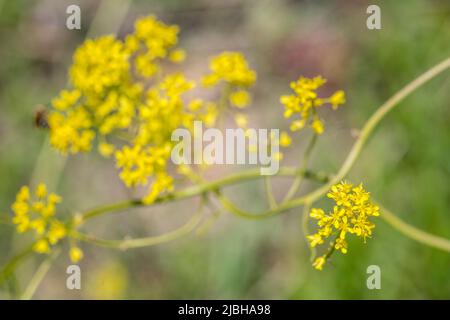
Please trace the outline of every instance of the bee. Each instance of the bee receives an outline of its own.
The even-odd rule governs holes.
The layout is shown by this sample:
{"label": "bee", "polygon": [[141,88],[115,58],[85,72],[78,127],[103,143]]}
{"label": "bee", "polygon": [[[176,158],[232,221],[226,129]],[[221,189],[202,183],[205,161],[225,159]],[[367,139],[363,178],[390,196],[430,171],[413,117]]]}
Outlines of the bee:
{"label": "bee", "polygon": [[33,120],[34,124],[37,128],[46,129],[50,128],[49,127],[48,120],[48,113],[45,107],[46,106],[39,105],[41,106],[38,106],[34,114]]}

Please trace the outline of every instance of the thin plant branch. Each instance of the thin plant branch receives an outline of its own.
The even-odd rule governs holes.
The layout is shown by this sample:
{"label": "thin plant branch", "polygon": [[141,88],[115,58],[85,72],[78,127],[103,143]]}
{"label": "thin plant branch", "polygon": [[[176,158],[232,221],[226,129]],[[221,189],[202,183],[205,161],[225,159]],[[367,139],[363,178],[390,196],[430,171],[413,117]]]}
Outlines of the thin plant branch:
{"label": "thin plant branch", "polygon": [[125,250],[129,249],[147,247],[172,241],[182,237],[192,232],[199,224],[203,217],[203,203],[198,211],[190,218],[188,222],[181,227],[177,229],[158,236],[118,240],[107,240],[84,234],[76,231],[73,236],[78,239],[95,245],[115,249]]}
{"label": "thin plant branch", "polygon": [[[318,135],[314,132],[308,143],[301,162],[300,166],[300,170],[304,171],[307,168],[310,157],[312,153],[312,151],[316,143]],[[287,193],[282,202],[284,202],[288,201],[293,198],[299,189],[305,177],[301,176],[297,176],[294,180],[290,188]]]}
{"label": "thin plant branch", "polygon": [[396,216],[391,212],[385,208],[378,204],[377,204],[380,208],[381,213],[380,216],[382,219],[395,229],[407,237],[425,245],[448,252],[450,252],[450,240],[437,236],[433,235],[415,227],[408,224]]}
{"label": "thin plant branch", "polygon": [[30,300],[33,296],[40,284],[43,280],[50,269],[54,261],[62,250],[58,249],[53,251],[50,256],[46,257],[46,258],[41,264],[33,276],[20,298],[22,300]]}

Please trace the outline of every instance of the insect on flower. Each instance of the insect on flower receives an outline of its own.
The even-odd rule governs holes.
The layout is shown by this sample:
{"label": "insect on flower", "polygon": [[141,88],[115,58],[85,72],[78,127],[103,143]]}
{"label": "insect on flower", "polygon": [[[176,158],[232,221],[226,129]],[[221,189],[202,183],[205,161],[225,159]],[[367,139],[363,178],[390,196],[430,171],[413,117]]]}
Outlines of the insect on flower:
{"label": "insect on flower", "polygon": [[48,117],[48,113],[44,105],[38,105],[33,118],[34,125],[38,128],[44,129],[48,129],[49,128]]}

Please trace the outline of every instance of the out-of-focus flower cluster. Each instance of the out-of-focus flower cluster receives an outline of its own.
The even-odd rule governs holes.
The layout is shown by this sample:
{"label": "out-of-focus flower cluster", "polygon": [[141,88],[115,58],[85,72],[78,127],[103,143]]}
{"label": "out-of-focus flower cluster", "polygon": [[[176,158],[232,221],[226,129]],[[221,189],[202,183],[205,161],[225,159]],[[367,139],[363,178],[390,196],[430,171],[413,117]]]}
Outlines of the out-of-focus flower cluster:
{"label": "out-of-focus flower cluster", "polygon": [[[11,208],[14,214],[12,221],[18,233],[33,232],[37,238],[33,248],[35,252],[43,254],[51,252],[53,246],[59,243],[59,241],[68,236],[68,229],[65,223],[55,217],[56,207],[62,200],[59,195],[52,193],[48,193],[46,185],[41,183],[37,187],[32,194],[28,186],[23,186],[16,195],[16,199]],[[72,246],[71,253],[73,259],[72,251],[77,250],[82,251],[78,248]],[[75,262],[82,258],[80,256],[78,260],[71,259]]]}
{"label": "out-of-focus flower cluster", "polygon": [[298,131],[308,125],[313,129],[316,134],[322,134],[324,130],[324,124],[318,114],[317,109],[326,104],[330,104],[333,109],[337,109],[339,105],[345,104],[345,93],[341,90],[335,92],[334,94],[327,98],[322,98],[318,96],[317,89],[325,84],[326,80],[320,76],[310,78],[300,77],[297,81],[291,82],[290,86],[294,93],[295,94],[285,95],[281,96],[280,101],[285,107],[284,117],[289,118],[295,114],[299,117],[292,122],[290,127],[291,131]]}
{"label": "out-of-focus flower cluster", "polygon": [[[122,41],[110,35],[87,41],[76,50],[69,74],[70,89],[63,90],[52,102],[52,109],[48,117],[51,145],[64,154],[73,154],[90,151],[95,144],[100,154],[106,157],[114,157],[122,179],[127,187],[150,185],[150,189],[143,200],[147,203],[151,203],[162,193],[173,189],[173,179],[168,172],[168,163],[173,145],[171,135],[174,130],[181,127],[192,130],[194,120],[200,120],[207,126],[213,126],[220,112],[224,112],[228,103],[237,108],[245,108],[251,101],[250,95],[246,89],[254,83],[257,75],[248,66],[242,53],[225,52],[211,60],[210,68],[213,73],[202,79],[205,86],[210,87],[222,81],[226,83],[226,89],[217,101],[207,101],[200,99],[187,100],[183,95],[195,88],[195,82],[187,79],[183,73],[165,73],[164,66],[168,63],[177,63],[184,60],[185,52],[177,47],[179,27],[174,25],[167,25],[150,15],[136,21],[135,30]],[[239,114],[234,117],[238,125],[244,127],[248,121],[244,115]]]}
{"label": "out-of-focus flower cluster", "polygon": [[356,187],[349,183],[343,182],[333,186],[327,196],[335,201],[332,211],[327,213],[321,209],[313,208],[310,213],[310,217],[317,220],[317,224],[319,228],[315,234],[306,236],[312,247],[323,244],[325,240],[331,236],[335,236],[335,240],[332,240],[330,250],[324,255],[315,260],[313,266],[321,271],[328,257],[334,250],[340,250],[343,254],[347,253],[348,244],[346,238],[346,234],[352,234],[365,240],[372,235],[372,229],[376,226],[368,218],[379,215],[379,208],[370,201],[370,193],[366,192],[361,184]]}
{"label": "out-of-focus flower cluster", "polygon": [[[238,52],[224,52],[211,59],[210,66],[211,73],[204,76],[201,83],[206,87],[210,87],[218,85],[222,85],[222,98],[219,104],[221,111],[228,105],[235,108],[242,109],[246,108],[251,102],[251,96],[247,89],[255,83],[257,77],[255,72],[249,68],[247,62],[242,54]],[[248,121],[246,115],[241,113],[237,113],[234,118],[237,125],[242,128],[246,128]]]}

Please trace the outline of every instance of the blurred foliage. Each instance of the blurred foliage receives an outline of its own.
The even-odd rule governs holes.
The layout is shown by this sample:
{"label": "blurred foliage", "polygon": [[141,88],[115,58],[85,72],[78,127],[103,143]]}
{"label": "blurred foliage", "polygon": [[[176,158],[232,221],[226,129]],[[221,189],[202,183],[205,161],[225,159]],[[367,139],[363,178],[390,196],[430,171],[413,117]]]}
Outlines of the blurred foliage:
{"label": "blurred foliage", "polygon": [[[366,29],[366,1],[277,1],[273,0],[191,1],[135,1],[131,3],[126,21],[121,22],[121,34],[129,30],[136,16],[154,13],[163,20],[180,25],[182,44],[189,52],[185,68],[194,78],[205,72],[207,57],[223,50],[241,50],[248,56],[258,76],[254,105],[250,108],[251,126],[286,128],[278,98],[288,91],[288,83],[299,75],[323,74],[333,86],[347,90],[348,102],[339,112],[325,114],[327,130],[314,153],[312,167],[332,172],[338,168],[354,140],[353,134],[383,101],[428,68],[450,55],[450,3],[445,0],[378,1],[382,11],[382,31]],[[65,289],[65,269],[69,262],[67,257],[60,258],[38,290],[36,298],[171,298],[384,299],[450,299],[450,255],[415,243],[380,221],[369,243],[351,242],[347,256],[336,255],[324,271],[318,272],[311,267],[306,243],[300,227],[300,209],[290,213],[263,221],[243,221],[224,214],[201,236],[193,235],[173,243],[135,251],[119,252],[87,247],[86,258],[81,265],[83,272],[83,289],[77,293]],[[81,43],[99,6],[100,1],[80,1],[83,28],[79,32],[65,29],[65,9],[71,2],[66,0],[16,1],[2,0],[0,6],[0,122],[0,212],[7,212],[18,188],[38,177],[53,179],[65,200],[66,214],[129,196],[116,177],[114,165],[92,156],[77,156],[68,160],[60,179],[53,163],[61,161],[47,146],[45,131],[34,128],[32,118],[37,104],[46,103],[64,86],[67,68],[74,48]],[[450,76],[448,72],[435,79],[408,98],[384,120],[363,152],[349,178],[353,183],[363,181],[373,196],[407,222],[437,235],[450,238],[450,131],[447,123],[450,118]],[[157,208],[134,210],[91,224],[91,229],[111,239],[129,235],[157,234],[181,224],[189,215],[190,202]],[[262,187],[259,183],[247,183],[227,190],[227,194],[250,210],[260,210],[267,204]],[[27,243],[15,238],[10,226],[0,225],[0,265]],[[13,294],[26,285],[41,259],[36,257],[20,268],[0,296],[6,298],[6,288]],[[382,273],[382,290],[368,290],[366,286],[366,267],[372,264],[380,265]],[[293,150],[286,158],[286,163],[295,165],[298,153],[309,136],[304,133],[295,137]],[[212,177],[222,176],[231,169],[217,168]],[[285,180],[275,180],[279,190],[287,187]],[[330,205],[326,199],[320,205]]]}

